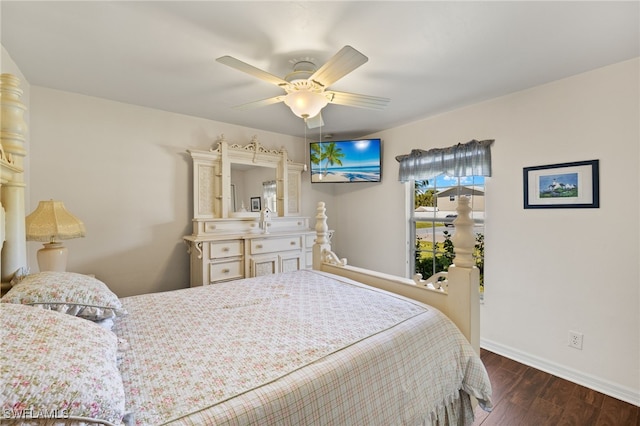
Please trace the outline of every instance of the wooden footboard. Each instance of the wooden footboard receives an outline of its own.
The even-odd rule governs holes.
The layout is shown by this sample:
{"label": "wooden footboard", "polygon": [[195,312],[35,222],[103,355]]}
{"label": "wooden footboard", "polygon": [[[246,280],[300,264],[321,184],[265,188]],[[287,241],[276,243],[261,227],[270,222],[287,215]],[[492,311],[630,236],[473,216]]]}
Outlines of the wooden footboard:
{"label": "wooden footboard", "polygon": [[[458,215],[454,240],[456,251],[454,262],[446,273],[439,273],[423,281],[418,274],[413,280],[348,265],[346,259],[341,259],[331,250],[325,206],[323,202],[318,203],[315,229],[317,236],[313,251],[313,268],[348,278],[428,304],[443,312],[455,323],[479,354],[479,316],[479,271],[473,264],[472,254],[475,241],[471,231],[473,223],[469,216],[468,200],[462,198],[458,210]],[[471,248],[467,247],[471,240]]]}

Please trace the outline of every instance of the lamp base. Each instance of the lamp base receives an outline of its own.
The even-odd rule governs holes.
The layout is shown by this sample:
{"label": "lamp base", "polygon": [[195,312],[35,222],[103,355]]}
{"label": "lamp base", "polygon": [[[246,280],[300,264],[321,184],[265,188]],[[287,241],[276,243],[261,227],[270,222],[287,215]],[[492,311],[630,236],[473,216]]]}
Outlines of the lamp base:
{"label": "lamp base", "polygon": [[68,256],[68,250],[62,243],[56,242],[49,243],[45,243],[43,246],[37,253],[38,266],[40,271],[57,271],[62,272],[66,271],[67,260]]}

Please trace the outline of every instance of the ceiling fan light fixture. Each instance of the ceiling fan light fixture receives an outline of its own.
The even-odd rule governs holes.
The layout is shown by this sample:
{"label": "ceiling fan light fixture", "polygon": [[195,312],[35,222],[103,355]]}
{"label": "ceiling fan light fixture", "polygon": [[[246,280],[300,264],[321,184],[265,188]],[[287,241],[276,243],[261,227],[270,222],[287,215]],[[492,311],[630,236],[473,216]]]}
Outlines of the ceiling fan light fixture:
{"label": "ceiling fan light fixture", "polygon": [[284,102],[296,116],[304,119],[314,117],[319,114],[322,109],[327,105],[329,101],[323,94],[307,90],[297,90],[291,92],[285,97]]}

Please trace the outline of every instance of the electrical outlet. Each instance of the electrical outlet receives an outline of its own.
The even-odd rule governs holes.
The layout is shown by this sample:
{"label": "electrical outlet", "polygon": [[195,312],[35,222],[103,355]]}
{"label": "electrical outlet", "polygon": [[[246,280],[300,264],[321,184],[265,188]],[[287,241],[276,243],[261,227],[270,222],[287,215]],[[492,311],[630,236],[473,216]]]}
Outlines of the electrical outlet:
{"label": "electrical outlet", "polygon": [[573,348],[577,349],[582,350],[583,346],[583,334],[578,332],[573,331],[569,331],[568,345]]}

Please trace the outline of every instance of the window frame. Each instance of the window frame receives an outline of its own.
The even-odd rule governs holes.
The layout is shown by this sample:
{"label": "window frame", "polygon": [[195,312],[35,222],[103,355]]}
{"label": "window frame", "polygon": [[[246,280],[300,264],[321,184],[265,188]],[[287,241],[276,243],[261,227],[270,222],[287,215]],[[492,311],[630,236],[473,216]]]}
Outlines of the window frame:
{"label": "window frame", "polygon": [[[416,261],[419,251],[417,247],[418,237],[418,223],[431,223],[432,247],[432,270],[436,270],[436,256],[445,252],[438,250],[436,244],[436,223],[444,223],[441,217],[437,217],[437,211],[434,209],[432,217],[416,217],[415,196],[416,192],[415,188],[416,184],[416,180],[406,181],[407,206],[407,243],[408,247],[407,256],[407,276],[412,277],[417,274],[416,267]],[[471,205],[472,209],[471,215],[475,225],[481,225],[481,232],[473,232],[476,237],[480,233],[482,236],[482,244],[484,244],[485,224],[484,216],[485,212],[485,205],[483,199],[482,213],[479,218],[478,211],[473,211],[473,198],[475,190],[479,187],[482,187],[483,197],[486,197],[486,177],[480,176],[471,176],[472,182],[469,186],[460,184],[461,178],[457,178],[457,185],[443,187],[443,190],[457,187],[459,191],[454,195],[450,195],[449,198],[453,197],[457,200],[463,196],[467,196],[471,197],[472,201]],[[459,192],[461,187],[471,187],[471,195],[464,195]],[[475,183],[476,178],[483,178],[483,182],[479,185]],[[437,195],[438,187],[435,183],[432,188],[436,190]],[[453,237],[455,229],[448,234]],[[445,226],[445,231],[448,231],[449,227]],[[437,208],[437,198],[434,203]],[[437,177],[433,179],[437,184]],[[482,265],[484,262],[484,257],[483,255]],[[429,277],[423,277],[424,280]]]}

